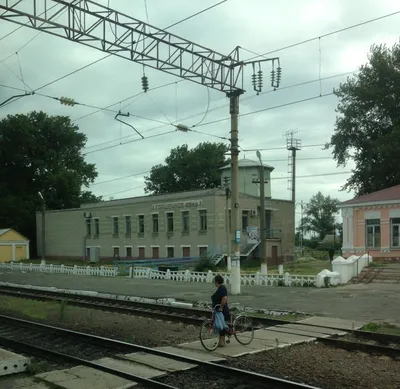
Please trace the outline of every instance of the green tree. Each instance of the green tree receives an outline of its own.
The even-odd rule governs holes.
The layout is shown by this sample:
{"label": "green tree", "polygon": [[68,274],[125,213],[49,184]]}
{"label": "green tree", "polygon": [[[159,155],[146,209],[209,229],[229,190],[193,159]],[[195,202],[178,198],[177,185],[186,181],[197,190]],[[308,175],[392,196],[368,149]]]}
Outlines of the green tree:
{"label": "green tree", "polygon": [[89,202],[101,200],[88,191],[83,191],[81,187],[86,187],[93,182],[97,175],[95,165],[86,163],[82,154],[82,150],[86,142],[86,136],[78,131],[78,127],[73,125],[68,117],[60,116],[49,116],[42,112],[32,112],[26,115],[20,114],[12,116],[10,115],[0,121],[0,195],[1,199],[0,216],[0,228],[11,227],[25,235],[31,240],[33,248],[36,241],[36,225],[35,212],[40,209],[42,201],[38,193],[43,195],[47,209],[61,209],[79,207],[82,202]]}
{"label": "green tree", "polygon": [[201,144],[190,150],[187,145],[178,146],[170,151],[170,155],[165,160],[165,164],[154,165],[151,170],[150,175],[145,177],[145,192],[153,194],[162,194],[199,189],[214,188],[220,186],[220,177],[221,173],[219,169],[227,163],[225,154],[228,152],[228,146],[223,143],[216,143],[206,142]]}
{"label": "green tree", "polygon": [[334,216],[337,214],[340,201],[329,196],[325,196],[320,192],[319,192],[311,198],[309,202],[305,205],[304,212],[305,215],[301,221],[301,224],[304,232],[311,232],[315,233],[320,241],[328,234],[333,234],[335,228],[339,228]]}
{"label": "green tree", "polygon": [[398,167],[398,151],[400,147],[400,44],[396,44],[390,48],[383,45],[372,45],[368,63],[360,68],[359,73],[342,84],[334,93],[340,100],[336,111],[341,115],[337,116],[334,134],[325,148],[333,148],[332,153],[334,158],[339,166],[345,166],[350,159],[356,163],[351,175],[343,187],[344,190],[354,190],[358,196],[366,194],[392,186],[400,184],[400,171]]}

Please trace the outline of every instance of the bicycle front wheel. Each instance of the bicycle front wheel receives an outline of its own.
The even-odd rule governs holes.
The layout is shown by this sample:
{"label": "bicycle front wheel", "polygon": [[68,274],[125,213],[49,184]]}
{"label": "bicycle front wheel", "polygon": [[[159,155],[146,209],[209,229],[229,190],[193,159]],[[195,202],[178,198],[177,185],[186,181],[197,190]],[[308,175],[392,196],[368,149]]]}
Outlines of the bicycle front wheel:
{"label": "bicycle front wheel", "polygon": [[212,321],[210,320],[205,320],[201,326],[200,331],[200,340],[203,347],[208,351],[214,351],[218,347],[219,339],[219,333],[215,331],[214,332],[214,327]]}
{"label": "bicycle front wheel", "polygon": [[251,318],[244,315],[240,315],[235,318],[233,325],[233,333],[235,338],[239,343],[243,345],[247,345],[251,343],[254,337],[254,331]]}

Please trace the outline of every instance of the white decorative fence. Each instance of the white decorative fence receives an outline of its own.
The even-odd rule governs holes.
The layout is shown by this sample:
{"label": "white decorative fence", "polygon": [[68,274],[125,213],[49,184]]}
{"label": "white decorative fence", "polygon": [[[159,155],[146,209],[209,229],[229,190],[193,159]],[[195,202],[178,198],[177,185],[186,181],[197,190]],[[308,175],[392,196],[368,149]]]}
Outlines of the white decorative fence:
{"label": "white decorative fence", "polygon": [[[246,285],[271,286],[317,286],[317,276],[309,275],[291,275],[288,273],[281,275],[268,275],[257,273],[250,274],[241,274],[241,284]],[[147,268],[130,268],[129,277],[134,278],[156,279],[163,280],[167,280],[187,282],[197,282],[212,283],[216,274],[211,271],[205,272],[192,272],[188,270],[184,271],[171,271],[163,272]],[[227,284],[231,284],[231,273],[217,273],[222,276]]]}
{"label": "white decorative fence", "polygon": [[[34,264],[12,263],[0,263],[0,269],[6,269],[24,272],[37,272],[57,274],[82,275],[95,276],[114,277],[118,276],[118,268],[81,266],[70,266],[46,264]],[[317,275],[290,275],[290,273],[269,275],[257,273],[250,274],[241,274],[241,282],[243,285],[266,286],[291,286],[310,287],[317,286]],[[212,283],[216,274],[210,271],[206,272],[176,271],[168,271],[164,272],[148,268],[134,267],[129,269],[129,278],[137,278],[159,280],[168,280],[182,282]],[[222,276],[227,284],[231,283],[231,273],[217,273]]]}
{"label": "white decorative fence", "polygon": [[12,262],[10,263],[0,263],[0,269],[18,270],[22,272],[37,272],[57,274],[82,275],[97,276],[114,277],[118,275],[118,268],[113,268],[101,266],[102,267],[78,266],[70,266],[47,264],[25,264],[21,262],[17,263]]}

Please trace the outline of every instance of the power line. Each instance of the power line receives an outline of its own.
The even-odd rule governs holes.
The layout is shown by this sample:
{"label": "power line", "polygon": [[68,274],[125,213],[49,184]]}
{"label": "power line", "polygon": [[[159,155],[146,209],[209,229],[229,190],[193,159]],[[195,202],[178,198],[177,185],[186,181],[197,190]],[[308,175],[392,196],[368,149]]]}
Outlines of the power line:
{"label": "power line", "polygon": [[263,54],[248,58],[246,61],[249,61],[261,57],[267,56],[271,54],[301,45],[330,36],[346,31],[374,22],[400,14],[400,11],[396,11],[391,13],[362,22],[346,27],[318,36],[308,39],[289,45],[285,46],[281,48],[270,51]]}
{"label": "power line", "polygon": [[[331,176],[349,174],[352,172],[331,172],[329,173],[314,174],[298,176],[297,178],[307,178],[318,177]],[[100,195],[103,197],[107,197],[122,193],[126,193],[126,192],[141,188],[147,186],[145,185],[141,185],[136,187],[123,190],[105,195]],[[278,180],[283,179],[287,180],[289,178],[287,177],[272,177],[269,179],[274,180]]]}
{"label": "power line", "polygon": [[[280,150],[287,150],[287,148],[285,147],[277,147],[273,148],[263,148],[251,149],[247,149],[243,150],[246,152],[255,151],[263,151]],[[311,145],[301,145],[302,148],[306,148],[315,147],[325,146],[325,144],[313,144]]]}
{"label": "power line", "polygon": [[[330,176],[347,174],[351,174],[351,171],[346,171],[348,172],[334,172],[317,174],[305,175],[301,176],[297,176],[296,179],[299,178],[306,178],[315,177]],[[289,177],[272,177],[269,179],[273,180],[284,179],[286,180],[291,178]]]}
{"label": "power line", "polygon": [[150,171],[144,171],[146,172],[142,172],[125,176],[112,179],[98,182],[96,182],[90,185],[90,187],[107,183],[113,182],[124,179],[131,178],[137,176],[138,176],[152,172]]}
{"label": "power line", "polygon": [[118,194],[123,193],[137,189],[145,187],[145,185],[142,185],[132,188],[116,192],[111,193],[104,195],[99,195],[102,197],[108,197]]}
{"label": "power line", "polygon": [[[171,130],[173,131],[169,131],[153,135],[147,137],[143,139],[136,139],[125,142],[120,144],[121,145],[124,145],[129,143],[133,143],[138,141],[142,141],[148,139],[157,137],[170,134],[175,132],[178,130]],[[120,145],[111,145],[106,147],[90,151],[83,153],[83,155],[86,155],[91,154],[95,152],[106,150]]]}
{"label": "power line", "polygon": [[[319,82],[319,79],[310,80],[282,87],[275,91],[274,90],[266,91],[259,94],[264,95],[270,93],[278,92],[284,90],[309,84]],[[102,142],[95,145],[89,146],[86,148],[91,148],[101,146],[132,137],[132,135],[126,135],[126,136],[108,141]],[[358,71],[354,70],[355,71],[351,71],[340,73],[322,78],[321,80],[326,80],[344,76],[345,75],[353,74]],[[197,116],[206,114],[204,112],[201,112],[181,118],[177,122],[186,120],[191,119]],[[151,132],[166,126],[161,125],[142,131],[144,133]],[[215,107],[208,110],[210,112],[227,107],[225,105],[221,106]],[[243,101],[251,99],[257,97],[256,95],[252,95],[244,98],[241,100]],[[209,134],[209,136],[213,136],[224,140],[228,138],[220,136]],[[207,133],[192,130],[190,131],[201,133],[199,134],[207,135]],[[100,111],[92,113],[85,116],[89,116]],[[185,80],[180,80],[176,82],[182,82]],[[173,83],[168,83],[170,84],[164,84],[167,86]],[[114,145],[115,147],[120,145]],[[110,104],[107,108],[111,106]],[[84,116],[80,118],[84,118]]]}

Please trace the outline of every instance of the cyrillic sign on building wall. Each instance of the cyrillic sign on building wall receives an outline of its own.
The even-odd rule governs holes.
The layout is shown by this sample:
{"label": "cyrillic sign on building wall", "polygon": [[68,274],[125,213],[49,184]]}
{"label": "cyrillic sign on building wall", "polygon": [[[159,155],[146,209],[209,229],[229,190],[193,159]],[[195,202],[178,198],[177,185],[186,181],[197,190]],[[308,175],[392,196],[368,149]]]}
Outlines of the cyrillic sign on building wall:
{"label": "cyrillic sign on building wall", "polygon": [[152,205],[152,209],[155,210],[167,210],[180,209],[198,207],[202,206],[202,200],[192,200],[188,201],[185,201],[168,203],[154,204]]}

